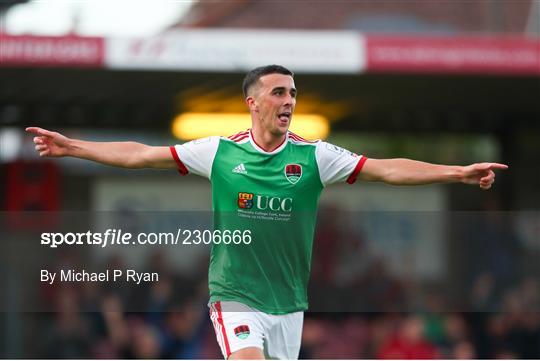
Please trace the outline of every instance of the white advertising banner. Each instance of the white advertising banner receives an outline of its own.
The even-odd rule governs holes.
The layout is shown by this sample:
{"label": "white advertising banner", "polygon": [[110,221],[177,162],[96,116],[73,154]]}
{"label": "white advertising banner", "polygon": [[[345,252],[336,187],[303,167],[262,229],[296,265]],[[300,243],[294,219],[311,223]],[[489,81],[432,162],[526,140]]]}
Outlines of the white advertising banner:
{"label": "white advertising banner", "polygon": [[296,72],[317,73],[361,73],[365,67],[364,38],[356,32],[338,31],[289,31],[227,30],[188,30],[174,31],[150,38],[106,38],[106,66],[110,68],[133,69],[215,71],[246,71],[258,66],[270,64],[279,64],[287,67]]}

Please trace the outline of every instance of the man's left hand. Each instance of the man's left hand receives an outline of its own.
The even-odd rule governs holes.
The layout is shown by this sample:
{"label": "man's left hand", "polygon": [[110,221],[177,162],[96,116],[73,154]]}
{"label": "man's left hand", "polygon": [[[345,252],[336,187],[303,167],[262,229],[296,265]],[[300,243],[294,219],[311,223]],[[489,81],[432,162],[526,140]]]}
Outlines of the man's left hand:
{"label": "man's left hand", "polygon": [[463,172],[461,178],[462,182],[466,184],[479,185],[481,189],[486,190],[491,187],[495,180],[495,174],[494,170],[504,170],[508,169],[508,166],[504,164],[494,163],[476,163],[471,165],[463,167]]}

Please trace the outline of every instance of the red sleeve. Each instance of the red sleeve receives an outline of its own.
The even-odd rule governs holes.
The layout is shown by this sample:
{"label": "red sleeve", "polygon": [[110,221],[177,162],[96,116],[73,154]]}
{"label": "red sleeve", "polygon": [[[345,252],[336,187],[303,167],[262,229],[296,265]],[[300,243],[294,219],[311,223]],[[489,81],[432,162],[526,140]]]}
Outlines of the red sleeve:
{"label": "red sleeve", "polygon": [[358,162],[355,168],[351,174],[349,176],[346,181],[347,183],[352,184],[356,181],[358,175],[362,168],[363,168],[364,164],[368,158],[364,156],[362,156],[360,160]]}
{"label": "red sleeve", "polygon": [[173,158],[178,166],[178,170],[181,175],[183,176],[188,174],[189,172],[187,168],[180,159],[174,146],[170,146],[169,148],[171,152]]}

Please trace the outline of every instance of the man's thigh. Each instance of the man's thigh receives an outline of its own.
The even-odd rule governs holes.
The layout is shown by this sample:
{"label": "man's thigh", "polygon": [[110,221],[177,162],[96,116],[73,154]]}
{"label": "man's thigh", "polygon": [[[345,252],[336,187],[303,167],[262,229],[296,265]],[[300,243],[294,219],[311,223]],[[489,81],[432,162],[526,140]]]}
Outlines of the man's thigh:
{"label": "man's thigh", "polygon": [[249,307],[237,302],[217,302],[209,304],[210,312],[210,318],[213,324],[217,340],[225,359],[229,358],[231,354],[243,349],[254,348],[261,350],[261,356],[264,345],[265,327],[262,323],[263,321],[260,316],[261,312],[255,312]]}
{"label": "man's thigh", "polygon": [[296,312],[291,314],[281,315],[269,315],[274,321],[269,331],[267,331],[265,339],[265,357],[273,359],[298,359],[301,343],[304,312]]}

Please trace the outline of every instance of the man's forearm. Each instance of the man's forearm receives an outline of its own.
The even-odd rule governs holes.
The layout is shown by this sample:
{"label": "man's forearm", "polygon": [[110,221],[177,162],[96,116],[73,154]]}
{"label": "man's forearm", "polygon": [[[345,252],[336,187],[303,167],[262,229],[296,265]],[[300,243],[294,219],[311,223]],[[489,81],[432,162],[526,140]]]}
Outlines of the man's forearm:
{"label": "man's forearm", "polygon": [[112,166],[128,168],[143,168],[147,166],[144,155],[148,148],[146,145],[135,142],[93,142],[74,139],[70,139],[68,150],[68,156],[90,160]]}
{"label": "man's forearm", "polygon": [[133,142],[92,142],[69,138],[57,132],[53,132],[39,127],[29,127],[25,130],[36,135],[33,140],[35,144],[35,148],[40,157],[59,157],[70,156],[93,161],[112,166],[127,168],[148,168],[169,169],[177,166],[168,146],[149,146],[141,143]]}
{"label": "man's forearm", "polygon": [[434,183],[439,183],[462,182],[463,167],[459,166],[438,165],[409,159],[388,159],[383,161],[386,169],[381,180],[386,183],[394,185],[418,185]]}

